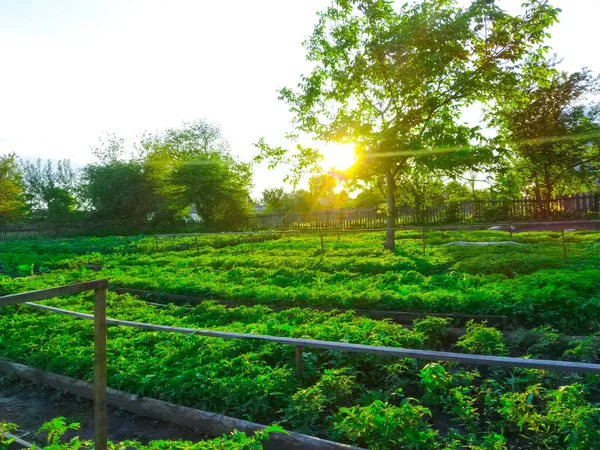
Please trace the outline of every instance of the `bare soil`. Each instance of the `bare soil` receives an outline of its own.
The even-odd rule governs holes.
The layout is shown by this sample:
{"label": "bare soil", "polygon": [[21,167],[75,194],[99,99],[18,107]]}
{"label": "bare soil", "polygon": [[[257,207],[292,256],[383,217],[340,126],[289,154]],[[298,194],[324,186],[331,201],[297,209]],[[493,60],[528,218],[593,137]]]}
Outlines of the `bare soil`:
{"label": "bare soil", "polygon": [[[69,439],[77,435],[82,439],[89,440],[93,439],[93,403],[89,400],[22,381],[12,377],[0,375],[0,422],[12,422],[18,425],[19,429],[14,434],[29,442],[42,444],[46,442],[45,432],[39,435],[35,434],[42,424],[56,417],[63,416],[70,422],[78,422],[82,426],[78,431],[65,434],[65,438]],[[153,440],[183,440],[197,442],[208,437],[191,429],[144,417],[134,415],[116,408],[108,407],[109,440],[116,442],[133,439],[146,443]]]}

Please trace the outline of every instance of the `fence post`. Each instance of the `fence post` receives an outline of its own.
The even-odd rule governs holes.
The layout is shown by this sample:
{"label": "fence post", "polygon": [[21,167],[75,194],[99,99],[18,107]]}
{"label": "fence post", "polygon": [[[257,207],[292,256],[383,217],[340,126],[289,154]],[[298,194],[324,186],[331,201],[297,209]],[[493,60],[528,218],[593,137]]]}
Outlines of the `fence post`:
{"label": "fence post", "polygon": [[565,239],[565,230],[563,225],[562,230],[562,243],[563,249],[564,259],[567,260],[567,249]]}
{"label": "fence post", "polygon": [[158,242],[158,236],[155,236],[155,241],[156,251],[160,250],[159,249]]}
{"label": "fence post", "polygon": [[320,238],[321,250],[323,254],[324,252],[324,247],[323,236],[323,232],[321,232],[320,234]]}
{"label": "fence post", "polygon": [[426,254],[426,237],[425,230],[426,229],[422,228],[422,238],[423,256],[427,255]]}
{"label": "fence post", "polygon": [[106,347],[107,335],[106,308],[106,302],[107,288],[102,288],[94,290],[94,438],[96,450],[107,450],[107,402],[106,398],[107,382],[107,351]]}
{"label": "fence post", "polygon": [[296,345],[295,350],[295,361],[296,377],[301,379],[302,375],[302,361],[303,347],[299,345]]}
{"label": "fence post", "polygon": [[339,244],[340,240],[340,233],[338,230],[337,237],[337,241]]}
{"label": "fence post", "polygon": [[443,240],[445,236],[444,235],[444,229],[441,230],[442,238]]}
{"label": "fence post", "polygon": [[198,236],[196,234],[195,236],[195,242],[197,253],[198,254],[200,253],[199,250]]}
{"label": "fence post", "polygon": [[254,236],[250,235],[250,241],[251,253],[252,255],[254,251],[253,244],[253,237]]}
{"label": "fence post", "polygon": [[511,226],[509,223],[509,228],[510,238],[514,237],[513,236],[512,224]]}

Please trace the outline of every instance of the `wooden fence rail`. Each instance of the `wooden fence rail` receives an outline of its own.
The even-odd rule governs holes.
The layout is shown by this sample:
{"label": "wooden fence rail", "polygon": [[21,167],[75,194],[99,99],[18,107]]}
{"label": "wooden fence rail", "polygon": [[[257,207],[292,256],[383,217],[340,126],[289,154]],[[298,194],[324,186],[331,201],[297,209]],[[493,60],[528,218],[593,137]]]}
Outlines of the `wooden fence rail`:
{"label": "wooden fence rail", "polygon": [[[115,319],[107,319],[107,324],[114,325],[132,327],[140,329],[228,339],[248,339],[265,341],[294,346],[296,350],[296,373],[301,374],[301,369],[302,360],[301,356],[302,348],[312,348],[348,352],[370,354],[403,358],[411,358],[434,361],[445,361],[479,365],[564,371],[576,373],[587,373],[600,374],[600,364],[583,363],[563,361],[532,359],[456,353],[426,350],[398,348],[306,339],[291,338],[243,333],[228,332],[159,325]],[[43,305],[27,304],[36,308],[68,315],[82,319],[93,320],[93,315]]]}
{"label": "wooden fence rail", "polygon": [[[410,207],[398,207],[396,225],[432,225],[446,223],[471,223],[476,222],[528,220],[582,218],[600,217],[600,198],[599,194],[591,195],[578,194],[571,197],[564,197],[553,199],[548,202],[540,202],[530,199],[500,200],[479,200],[455,202],[448,202],[420,210]],[[326,228],[376,228],[386,226],[386,211],[380,208],[342,208],[310,211],[306,213],[290,212],[270,214],[258,214],[248,217],[244,223],[244,229],[299,228],[321,229]]]}

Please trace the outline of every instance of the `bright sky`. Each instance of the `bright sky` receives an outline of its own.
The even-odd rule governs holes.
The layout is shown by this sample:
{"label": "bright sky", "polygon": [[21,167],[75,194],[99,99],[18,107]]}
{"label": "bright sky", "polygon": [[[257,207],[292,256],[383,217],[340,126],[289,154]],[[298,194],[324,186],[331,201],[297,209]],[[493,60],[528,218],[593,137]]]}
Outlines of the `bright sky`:
{"label": "bright sky", "polygon": [[[192,0],[0,0],[0,154],[14,151],[23,158],[69,158],[78,166],[91,160],[89,149],[104,132],[116,133],[130,145],[145,131],[159,131],[201,118],[220,125],[235,154],[248,161],[256,152],[252,144],[263,136],[272,144],[284,144],[284,133],[290,131],[290,115],[285,104],[277,100],[277,90],[285,86],[295,86],[301,74],[308,71],[301,42],[311,34],[316,12],[330,5],[329,0],[234,0],[224,1]],[[600,73],[600,54],[597,50],[597,21],[600,16],[600,0],[551,0],[552,4],[562,9],[561,22],[552,29],[551,46],[564,60],[563,69],[573,71],[585,66]],[[273,171],[260,167],[256,170],[254,196],[258,198],[263,188],[281,185],[285,169]],[[523,0],[500,0],[500,4],[512,11]],[[326,153],[328,164],[340,163],[337,150]]]}

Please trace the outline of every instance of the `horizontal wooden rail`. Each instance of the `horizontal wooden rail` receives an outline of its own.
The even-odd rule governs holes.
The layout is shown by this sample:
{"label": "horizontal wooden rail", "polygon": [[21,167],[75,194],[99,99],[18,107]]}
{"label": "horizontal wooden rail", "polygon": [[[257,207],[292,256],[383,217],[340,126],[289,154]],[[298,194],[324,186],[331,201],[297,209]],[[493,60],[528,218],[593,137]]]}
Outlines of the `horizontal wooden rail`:
{"label": "horizontal wooden rail", "polygon": [[11,444],[7,447],[9,450],[19,448],[32,448],[32,444],[10,433],[6,432],[5,434],[4,432],[4,438],[9,440],[11,439],[13,440]]}
{"label": "horizontal wooden rail", "polygon": [[95,280],[86,282],[46,289],[8,295],[6,296],[0,297],[0,307],[5,306],[33,301],[43,300],[65,295],[79,294],[86,291],[100,289],[108,289],[108,280]]}
{"label": "horizontal wooden rail", "polygon": [[[576,373],[591,373],[600,374],[600,364],[596,364],[560,361],[466,354],[426,350],[397,348],[307,339],[289,338],[264,335],[207,330],[159,325],[114,319],[107,319],[107,323],[112,325],[125,326],[154,331],[170,332],[191,335],[229,339],[247,339],[260,340],[299,347],[315,348],[328,350],[380,355],[385,356],[404,358],[411,358],[434,361],[445,361],[479,365],[564,371]],[[65,314],[84,319],[93,319],[93,315],[46,306],[27,303],[29,306],[54,312]]]}

